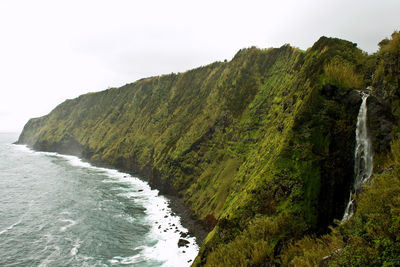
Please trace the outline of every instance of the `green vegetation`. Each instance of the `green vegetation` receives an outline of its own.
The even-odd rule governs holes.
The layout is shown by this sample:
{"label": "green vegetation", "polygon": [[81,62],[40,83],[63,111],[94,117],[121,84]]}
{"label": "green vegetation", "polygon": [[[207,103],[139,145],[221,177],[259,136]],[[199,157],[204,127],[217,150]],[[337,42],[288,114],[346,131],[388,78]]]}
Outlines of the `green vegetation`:
{"label": "green vegetation", "polygon": [[343,87],[350,88],[363,88],[363,83],[362,76],[355,73],[355,67],[348,63],[331,62],[326,65],[324,70],[327,78],[327,82]]}
{"label": "green vegetation", "polygon": [[400,51],[400,33],[397,31],[392,34],[392,40],[385,39],[379,43],[380,49],[377,53],[377,66],[375,74],[374,72],[373,87],[379,88],[378,93],[383,95],[386,100],[390,102],[390,106],[394,115],[395,115],[397,120],[400,118],[400,83],[399,79],[400,67],[399,63]]}
{"label": "green vegetation", "polygon": [[[390,151],[376,155],[374,164],[375,170],[371,182],[364,186],[364,191],[358,195],[356,214],[346,223],[337,225],[330,234],[318,238],[306,236],[288,246],[282,254],[282,264],[286,266],[314,266],[319,264],[323,257],[328,256],[324,262],[324,266],[400,266],[400,260],[400,141],[398,137],[390,144]],[[390,103],[390,108],[395,112],[399,108],[396,93],[400,89],[393,81],[400,81],[399,69],[400,33],[394,32],[391,40],[386,39],[380,43],[381,49],[373,57],[377,58],[377,68],[374,74],[374,94],[379,95],[384,95]],[[399,136],[399,128],[396,128],[394,136]]]}
{"label": "green vegetation", "polygon": [[326,266],[399,266],[400,262],[400,167],[400,141],[396,140],[392,145],[392,150],[391,157],[388,161],[389,167],[385,173],[375,174],[371,184],[365,186],[364,191],[358,198],[358,202],[357,213],[352,217],[348,223],[342,224],[333,229],[331,234],[318,238],[312,238],[307,236],[300,240],[295,242],[285,249],[282,258],[283,265],[298,266],[313,266],[318,265],[322,258],[326,256],[332,256],[326,261]]}
{"label": "green vegetation", "polygon": [[399,34],[395,32],[390,40],[382,42],[380,52],[370,56],[358,49],[355,44],[339,39],[322,37],[306,52],[286,45],[279,48],[259,49],[254,47],[240,50],[230,62],[218,62],[182,73],[143,79],[131,84],[81,96],[64,102],[44,117],[30,120],[25,127],[19,141],[38,149],[77,154],[99,164],[108,165],[142,175],[163,192],[179,196],[200,220],[216,217],[217,225],[209,225],[212,230],[204,241],[194,265],[219,266],[249,266],[272,265],[315,266],[327,255],[323,263],[329,265],[399,264],[399,192],[400,141],[393,141],[390,154],[381,150],[376,157],[379,164],[372,183],[358,197],[357,214],[347,223],[329,229],[334,220],[342,218],[353,176],[354,133],[360,98],[356,91],[371,83],[377,96],[390,97],[390,108],[395,115],[400,112],[400,93],[398,84]]}

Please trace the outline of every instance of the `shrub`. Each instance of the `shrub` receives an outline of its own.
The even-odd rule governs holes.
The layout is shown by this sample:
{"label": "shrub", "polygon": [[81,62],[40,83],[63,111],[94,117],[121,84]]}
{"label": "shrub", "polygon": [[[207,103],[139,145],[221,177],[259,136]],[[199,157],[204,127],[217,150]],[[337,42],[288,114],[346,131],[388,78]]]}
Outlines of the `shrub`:
{"label": "shrub", "polygon": [[350,88],[359,89],[363,87],[363,81],[362,76],[356,73],[354,65],[346,62],[332,61],[326,65],[325,65],[324,69],[326,81],[327,82],[343,87]]}
{"label": "shrub", "polygon": [[283,266],[317,266],[321,264],[323,258],[329,259],[333,257],[339,253],[344,244],[341,236],[337,233],[334,235],[326,235],[320,238],[316,238],[311,236],[306,236],[300,240],[293,243],[288,246],[288,248],[284,249],[281,258],[281,262]]}
{"label": "shrub", "polygon": [[400,53],[400,33],[399,31],[395,31],[391,36],[392,37],[391,40],[385,39],[379,43],[380,49],[379,53],[389,53],[395,55],[399,55]]}

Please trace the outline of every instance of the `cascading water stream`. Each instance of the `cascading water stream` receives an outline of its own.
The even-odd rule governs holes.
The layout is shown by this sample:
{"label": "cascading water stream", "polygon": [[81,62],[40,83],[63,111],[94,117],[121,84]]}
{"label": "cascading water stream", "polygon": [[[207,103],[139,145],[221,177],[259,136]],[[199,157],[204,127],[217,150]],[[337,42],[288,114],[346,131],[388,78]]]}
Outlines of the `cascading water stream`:
{"label": "cascading water stream", "polygon": [[349,201],[342,219],[342,221],[346,221],[354,214],[355,206],[354,197],[353,195],[359,191],[364,183],[369,179],[372,173],[373,165],[372,145],[370,139],[368,135],[367,122],[367,99],[369,94],[365,92],[361,92],[362,102],[359,111],[357,120],[356,131],[356,144],[354,158],[355,162],[354,167],[354,173],[355,177],[353,187],[350,193]]}

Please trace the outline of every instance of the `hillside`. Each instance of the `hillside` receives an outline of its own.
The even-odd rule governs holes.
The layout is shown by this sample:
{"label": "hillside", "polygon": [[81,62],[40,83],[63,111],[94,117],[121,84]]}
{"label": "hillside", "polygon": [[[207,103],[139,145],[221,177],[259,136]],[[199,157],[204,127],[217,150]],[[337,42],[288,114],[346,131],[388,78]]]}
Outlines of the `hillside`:
{"label": "hillside", "polygon": [[[254,47],[240,50],[230,62],[218,62],[182,73],[146,78],[121,87],[84,95],[64,102],[44,117],[32,119],[27,123],[18,141],[35,149],[77,155],[96,164],[110,166],[141,176],[162,193],[179,197],[198,220],[204,221],[210,231],[203,244],[194,265],[219,266],[300,265],[319,265],[323,257],[328,256],[324,264],[349,264],[355,265],[395,263],[400,252],[399,241],[400,200],[399,189],[400,144],[397,140],[400,111],[399,34],[395,32],[390,40],[381,41],[379,51],[373,55],[364,54],[354,43],[334,38],[321,37],[312,47],[305,51],[286,45],[279,48],[259,49]],[[346,223],[330,229],[335,220],[342,218],[354,177],[354,156],[356,120],[361,100],[358,90],[364,90],[368,84],[373,90],[367,104],[369,109],[368,119],[374,150],[374,176],[371,184],[358,197],[356,215]]]}

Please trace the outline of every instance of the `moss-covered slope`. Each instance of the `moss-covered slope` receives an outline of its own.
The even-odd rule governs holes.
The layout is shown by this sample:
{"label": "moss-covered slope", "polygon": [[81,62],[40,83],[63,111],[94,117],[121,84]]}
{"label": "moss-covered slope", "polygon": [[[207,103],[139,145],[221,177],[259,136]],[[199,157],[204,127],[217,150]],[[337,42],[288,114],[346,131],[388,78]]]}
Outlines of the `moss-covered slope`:
{"label": "moss-covered slope", "polygon": [[357,48],[353,43],[333,38],[321,37],[307,52],[285,45],[280,48],[262,49],[252,48],[240,50],[230,62],[218,62],[183,73],[147,78],[122,87],[85,95],[64,102],[46,116],[29,120],[18,141],[37,149],[79,155],[95,163],[111,166],[141,175],[162,192],[180,197],[197,218],[206,222],[210,231],[194,264],[214,266],[278,265],[282,263],[282,250],[307,234],[324,234],[331,223],[342,216],[353,177],[354,130],[360,99],[355,89],[362,89],[371,82],[370,75],[374,70],[378,56],[368,56]]}

